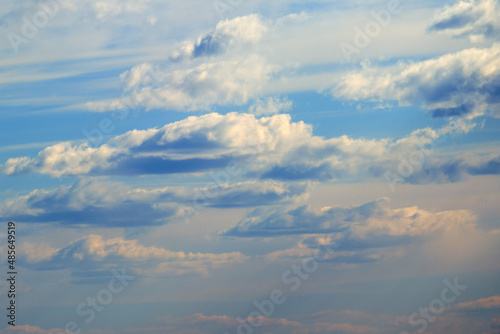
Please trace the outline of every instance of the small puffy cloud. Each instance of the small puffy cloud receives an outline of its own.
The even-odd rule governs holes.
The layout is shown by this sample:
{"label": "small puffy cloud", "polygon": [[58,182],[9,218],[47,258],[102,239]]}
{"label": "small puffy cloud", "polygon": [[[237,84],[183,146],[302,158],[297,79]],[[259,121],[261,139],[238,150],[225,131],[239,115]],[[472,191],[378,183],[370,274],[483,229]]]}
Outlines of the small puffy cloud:
{"label": "small puffy cloud", "polygon": [[430,111],[433,117],[460,116],[466,116],[470,118],[484,114],[488,114],[494,117],[500,116],[500,44],[496,43],[490,49],[468,49],[452,54],[448,54],[435,59],[412,63],[401,63],[397,65],[386,67],[368,67],[344,75],[332,90],[332,94],[338,98],[350,100],[396,100],[402,105],[421,105],[426,109]]}
{"label": "small puffy cloud", "polygon": [[[64,186],[51,190],[36,190],[26,195],[7,200],[0,204],[0,217],[7,219],[23,222],[42,223],[49,222],[72,226],[86,226],[124,227],[145,226],[166,224],[169,220],[180,218],[187,207],[201,208],[205,207],[224,208],[244,207],[291,203],[308,195],[310,184],[286,184],[278,182],[250,182],[227,184],[208,184],[208,186],[195,189],[184,187],[169,187],[149,190],[129,187],[123,183],[117,182],[101,181],[97,179],[82,179],[69,187]],[[34,258],[46,252],[33,249],[30,256]]]}
{"label": "small puffy cloud", "polygon": [[120,238],[105,239],[99,235],[89,235],[71,242],[67,246],[57,250],[50,257],[38,260],[31,257],[23,264],[36,270],[55,270],[70,269],[76,272],[74,277],[85,278],[77,273],[81,270],[91,271],[104,269],[110,265],[122,264],[139,274],[168,274],[174,276],[196,273],[207,275],[210,268],[218,268],[243,261],[248,258],[239,252],[215,254],[209,253],[196,253],[170,250],[154,246],[147,247],[142,245],[136,240],[127,240]]}
{"label": "small puffy cloud", "polygon": [[467,0],[460,1],[451,6],[447,6],[443,9],[434,17],[432,22],[428,28],[429,31],[444,31],[455,37],[461,37],[468,36],[472,42],[477,42],[482,41],[485,37],[497,39],[500,35],[500,3],[496,0]]}
{"label": "small puffy cloud", "polygon": [[181,48],[175,51],[171,58],[174,60],[181,60],[185,58],[194,58],[206,56],[216,55],[220,53],[224,53],[229,48],[233,48],[241,45],[254,44],[260,41],[263,35],[267,30],[266,26],[258,15],[253,14],[247,16],[239,17],[229,20],[220,21],[217,25],[213,32],[199,37],[196,42],[184,42]]}

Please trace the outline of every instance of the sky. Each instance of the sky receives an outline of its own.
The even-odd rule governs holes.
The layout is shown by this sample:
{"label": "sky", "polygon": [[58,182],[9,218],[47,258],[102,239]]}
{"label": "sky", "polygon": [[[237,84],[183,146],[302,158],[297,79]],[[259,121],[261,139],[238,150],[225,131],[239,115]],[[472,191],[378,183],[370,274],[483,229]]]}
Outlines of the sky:
{"label": "sky", "polygon": [[[500,1],[496,0],[356,0],[352,1],[170,0],[3,0],[0,12],[0,198],[2,272],[6,278],[0,282],[3,317],[0,334],[286,334],[417,333],[440,334],[500,334],[500,178]],[[16,319],[13,327],[8,316],[8,221],[16,224]]]}

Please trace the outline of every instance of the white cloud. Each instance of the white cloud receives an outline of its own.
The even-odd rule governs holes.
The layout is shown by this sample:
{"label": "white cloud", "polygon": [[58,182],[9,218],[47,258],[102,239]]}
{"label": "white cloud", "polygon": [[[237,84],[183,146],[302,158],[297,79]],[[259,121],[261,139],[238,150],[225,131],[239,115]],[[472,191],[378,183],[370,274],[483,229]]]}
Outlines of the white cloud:
{"label": "white cloud", "polygon": [[458,2],[453,5],[444,7],[434,18],[429,28],[430,31],[444,31],[455,37],[459,37],[468,36],[472,42],[481,42],[485,38],[492,38],[497,39],[500,35],[500,5],[498,0],[467,0]]}
{"label": "white cloud", "polygon": [[[241,105],[246,103],[261,92],[262,85],[269,79],[271,75],[278,67],[270,64],[262,57],[258,55],[250,55],[240,59],[221,60],[208,62],[186,69],[175,69],[160,75],[162,79],[153,86],[146,86],[138,89],[125,98],[106,101],[90,102],[86,103],[87,108],[94,111],[104,111],[115,110],[129,107],[127,101],[132,100],[132,106],[140,106],[148,109],[163,109],[192,111],[197,110],[209,110],[212,105]],[[140,65],[140,68],[144,68],[148,65]],[[139,72],[134,69],[130,72]]]}
{"label": "white cloud", "polygon": [[350,208],[334,207],[325,207],[318,210],[313,210],[305,205],[286,212],[276,211],[267,211],[260,208],[251,214],[234,228],[223,233],[228,236],[259,237],[268,237],[288,235],[327,234],[335,235],[331,237],[323,236],[318,239],[319,244],[332,244],[346,242],[343,237],[362,239],[383,236],[395,237],[406,236],[412,237],[431,234],[438,231],[446,231],[450,229],[457,229],[466,230],[475,227],[476,216],[466,210],[461,210],[437,212],[431,212],[415,207],[396,209],[391,209],[389,200],[385,198],[379,200]]}
{"label": "white cloud", "polygon": [[[288,184],[270,181],[262,182],[249,182],[226,184],[207,183],[206,186],[194,189],[187,187],[168,187],[148,190],[139,188],[132,188],[124,183],[90,179],[82,179],[69,187],[64,186],[51,190],[37,189],[26,195],[9,199],[0,204],[0,216],[17,221],[37,223],[49,222],[72,226],[90,225],[110,227],[133,227],[159,225],[181,217],[188,207],[236,208],[241,207],[265,206],[281,203],[291,203],[307,197],[311,187],[309,184]],[[33,250],[32,257],[36,256]]]}
{"label": "white cloud", "polygon": [[[452,122],[437,130],[428,128],[417,130],[405,137],[395,140],[390,138],[374,140],[344,136],[327,139],[313,135],[311,126],[301,122],[292,122],[290,115],[282,114],[258,118],[250,114],[229,113],[225,115],[213,113],[197,117],[189,117],[181,121],[168,124],[158,129],[134,130],[113,138],[106,144],[94,148],[86,144],[75,146],[68,143],[60,143],[42,150],[36,158],[23,157],[9,159],[3,166],[3,172],[10,175],[33,172],[50,175],[54,177],[74,175],[143,175],[148,174],[203,173],[227,167],[232,163],[244,169],[240,176],[257,176],[263,179],[290,180],[333,180],[356,174],[379,177],[399,164],[400,155],[417,150],[426,156],[434,153],[429,145],[443,136],[468,133],[475,125],[468,122]],[[460,170],[466,173],[475,174],[465,163]],[[415,166],[415,174],[426,170],[426,165]],[[490,168],[489,174],[499,173],[494,168]],[[435,154],[433,160],[442,161]]]}
{"label": "white cloud", "polygon": [[254,14],[246,16],[238,17],[231,20],[220,21],[212,32],[206,35],[199,37],[196,42],[185,41],[179,50],[175,51],[171,58],[174,60],[181,60],[186,57],[189,58],[216,55],[219,53],[225,53],[229,49],[259,42],[268,29],[267,27],[258,15]]}
{"label": "white cloud", "polygon": [[452,307],[452,310],[463,311],[471,311],[495,309],[500,309],[500,296],[492,296],[492,297],[477,299],[479,300],[473,301],[460,303]]}
{"label": "white cloud", "polygon": [[455,53],[445,55],[435,59],[412,63],[402,63],[388,67],[366,67],[359,71],[350,72],[342,77],[331,92],[335,97],[350,100],[396,100],[402,105],[421,105],[431,111],[434,117],[453,116],[465,116],[470,118],[487,113],[498,118],[500,114],[500,102],[498,98],[498,92],[500,88],[500,44],[494,44],[490,49],[482,49],[472,48]]}

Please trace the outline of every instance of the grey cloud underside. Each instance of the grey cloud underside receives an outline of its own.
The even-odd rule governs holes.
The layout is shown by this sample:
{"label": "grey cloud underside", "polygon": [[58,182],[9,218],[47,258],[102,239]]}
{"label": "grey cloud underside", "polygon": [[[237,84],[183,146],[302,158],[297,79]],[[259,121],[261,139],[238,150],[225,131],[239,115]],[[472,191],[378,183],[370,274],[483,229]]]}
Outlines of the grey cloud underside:
{"label": "grey cloud underside", "polygon": [[[194,206],[198,208],[208,207],[224,209],[275,205],[280,204],[289,204],[297,198],[309,192],[310,184],[252,183],[238,183],[230,185],[217,185],[207,188],[192,189],[188,188],[168,188],[149,191],[138,189],[133,189],[121,183],[87,180],[83,179],[77,182],[71,187],[62,187],[49,191],[38,190],[26,196],[11,199],[11,204],[0,206],[0,219],[29,223],[55,223],[71,226],[85,225],[103,227],[133,227],[162,225],[181,216],[184,208],[190,208]],[[204,193],[210,194],[210,197],[199,197]]]}
{"label": "grey cloud underside", "polygon": [[329,180],[340,177],[346,170],[335,170],[329,163],[323,163],[318,166],[312,166],[297,164],[292,164],[284,166],[274,166],[269,171],[262,173],[261,179],[269,179],[293,181],[294,180],[313,180],[322,181]]}
{"label": "grey cloud underside", "polygon": [[129,157],[125,156],[110,159],[111,167],[107,168],[96,167],[88,173],[91,175],[144,175],[167,174],[190,173],[201,172],[218,169],[225,167],[231,162],[242,161],[243,157],[238,157],[226,156],[209,159],[198,158],[184,159],[170,159],[163,157],[152,156],[144,157]]}

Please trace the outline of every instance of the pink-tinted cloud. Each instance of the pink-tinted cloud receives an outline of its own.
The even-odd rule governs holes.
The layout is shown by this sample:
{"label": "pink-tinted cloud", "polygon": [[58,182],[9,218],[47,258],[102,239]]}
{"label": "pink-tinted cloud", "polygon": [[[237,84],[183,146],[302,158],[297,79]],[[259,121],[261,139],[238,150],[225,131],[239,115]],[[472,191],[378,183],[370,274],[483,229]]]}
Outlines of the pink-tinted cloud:
{"label": "pink-tinted cloud", "polygon": [[381,332],[376,328],[367,326],[359,326],[348,324],[343,324],[323,323],[318,323],[314,325],[314,333],[332,332],[341,331],[339,332],[356,333],[377,333]]}
{"label": "pink-tinted cloud", "polygon": [[464,302],[456,305],[453,309],[463,311],[473,310],[490,309],[500,308],[500,296],[491,296],[493,297],[484,298],[469,302]]}

